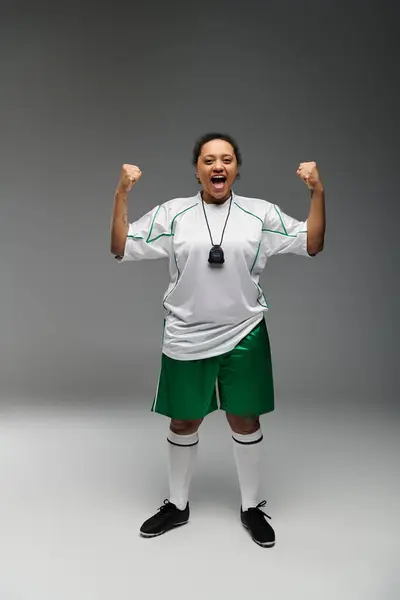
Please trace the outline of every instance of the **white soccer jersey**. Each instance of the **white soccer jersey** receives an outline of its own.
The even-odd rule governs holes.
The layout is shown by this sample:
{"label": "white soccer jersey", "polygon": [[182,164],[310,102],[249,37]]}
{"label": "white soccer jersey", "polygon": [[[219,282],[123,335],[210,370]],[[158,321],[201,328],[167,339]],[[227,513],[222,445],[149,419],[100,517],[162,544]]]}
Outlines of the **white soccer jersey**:
{"label": "white soccer jersey", "polygon": [[124,255],[116,258],[119,263],[148,259],[167,258],[169,262],[170,283],[164,295],[163,304],[166,312],[162,351],[171,358],[182,360],[200,359],[222,354],[231,350],[262,320],[268,305],[259,283],[259,278],[269,257],[279,254],[290,253],[307,256],[307,221],[301,222],[283,213],[278,206],[261,199],[243,197],[232,193],[232,202],[222,244],[225,260],[221,268],[213,268],[208,264],[209,253],[212,246],[204,213],[205,209],[214,244],[219,246],[231,199],[220,205],[203,203],[200,192],[195,197],[175,198],[155,207],[137,221],[130,223]]}

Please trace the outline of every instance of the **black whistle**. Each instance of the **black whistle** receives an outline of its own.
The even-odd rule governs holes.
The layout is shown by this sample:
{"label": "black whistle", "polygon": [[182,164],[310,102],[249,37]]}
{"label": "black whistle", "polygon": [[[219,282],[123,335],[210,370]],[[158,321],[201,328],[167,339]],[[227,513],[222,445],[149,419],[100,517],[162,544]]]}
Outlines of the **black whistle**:
{"label": "black whistle", "polygon": [[213,246],[210,251],[208,261],[211,264],[220,265],[224,263],[225,262],[223,249],[219,246]]}

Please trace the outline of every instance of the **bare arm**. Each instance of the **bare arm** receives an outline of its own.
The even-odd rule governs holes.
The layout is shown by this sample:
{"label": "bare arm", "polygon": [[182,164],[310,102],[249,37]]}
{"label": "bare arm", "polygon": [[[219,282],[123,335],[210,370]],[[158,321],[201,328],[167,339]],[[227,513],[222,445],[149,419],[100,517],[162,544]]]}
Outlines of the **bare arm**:
{"label": "bare arm", "polygon": [[123,256],[129,227],[128,210],[128,191],[117,189],[114,196],[114,202],[111,223],[111,253],[115,255]]}
{"label": "bare arm", "polygon": [[114,197],[114,202],[111,223],[111,241],[110,250],[112,254],[119,256],[123,256],[125,249],[126,241],[129,228],[128,207],[128,194],[141,176],[141,171],[137,166],[124,164],[122,168],[119,182]]}
{"label": "bare arm", "polygon": [[325,204],[325,199],[324,188],[320,178],[316,163],[314,162],[300,163],[297,173],[305,182],[311,191],[311,202],[309,214],[307,220],[307,251],[309,255],[314,256],[323,250],[326,225]]}
{"label": "bare arm", "polygon": [[307,220],[307,250],[310,255],[315,255],[323,250],[326,224],[325,209],[325,199],[323,185],[320,183],[313,188],[311,194],[311,200],[310,211]]}

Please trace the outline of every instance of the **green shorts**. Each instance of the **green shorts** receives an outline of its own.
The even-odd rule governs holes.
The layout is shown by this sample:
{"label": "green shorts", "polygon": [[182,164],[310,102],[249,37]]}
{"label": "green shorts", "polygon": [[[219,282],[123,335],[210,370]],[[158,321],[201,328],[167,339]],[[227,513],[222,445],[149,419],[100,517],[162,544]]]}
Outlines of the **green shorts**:
{"label": "green shorts", "polygon": [[255,417],[274,410],[274,391],[270,345],[266,324],[264,319],[232,350],[219,356],[189,361],[183,361],[172,359],[162,354],[160,375],[156,394],[151,410],[176,420],[200,420],[210,413],[219,409],[231,414],[244,417]]}

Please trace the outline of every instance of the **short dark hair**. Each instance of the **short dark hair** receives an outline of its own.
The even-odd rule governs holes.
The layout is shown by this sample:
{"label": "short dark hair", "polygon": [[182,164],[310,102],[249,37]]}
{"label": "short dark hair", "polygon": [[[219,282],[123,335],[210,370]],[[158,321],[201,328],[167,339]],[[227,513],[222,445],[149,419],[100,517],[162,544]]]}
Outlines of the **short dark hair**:
{"label": "short dark hair", "polygon": [[193,154],[192,161],[193,165],[197,165],[198,159],[201,153],[203,145],[215,139],[219,139],[223,140],[227,142],[232,146],[237,160],[238,166],[241,166],[242,162],[242,159],[237,142],[228,134],[215,132],[213,133],[208,133],[203,135],[197,140],[193,149]]}

